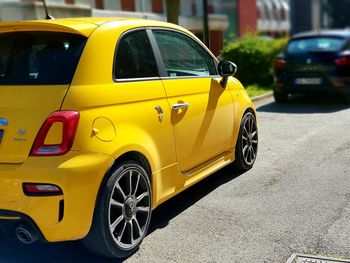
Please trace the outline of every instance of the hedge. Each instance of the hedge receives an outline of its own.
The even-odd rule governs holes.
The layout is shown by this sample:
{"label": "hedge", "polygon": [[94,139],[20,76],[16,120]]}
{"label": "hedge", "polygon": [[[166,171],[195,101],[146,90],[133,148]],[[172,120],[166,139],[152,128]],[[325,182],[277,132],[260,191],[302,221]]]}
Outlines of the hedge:
{"label": "hedge", "polygon": [[238,68],[236,76],[244,85],[247,85],[255,83],[266,85],[272,83],[273,79],[273,63],[275,58],[282,50],[287,42],[287,38],[265,40],[260,37],[251,35],[248,35],[225,46],[221,54],[222,59],[234,62]]}

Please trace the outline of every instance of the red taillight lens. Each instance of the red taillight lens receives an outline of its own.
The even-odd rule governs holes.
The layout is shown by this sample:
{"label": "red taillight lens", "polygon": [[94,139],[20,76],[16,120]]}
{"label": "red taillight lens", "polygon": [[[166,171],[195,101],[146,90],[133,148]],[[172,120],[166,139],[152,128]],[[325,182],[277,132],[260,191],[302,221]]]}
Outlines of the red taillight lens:
{"label": "red taillight lens", "polygon": [[275,61],[275,67],[276,69],[280,69],[284,67],[285,67],[286,63],[286,62],[285,60],[281,58],[277,58]]}
{"label": "red taillight lens", "polygon": [[345,56],[341,57],[335,60],[336,65],[341,66],[349,66],[350,64],[350,56]]}
{"label": "red taillight lens", "polygon": [[[74,111],[57,111],[50,115],[46,120],[39,131],[32,147],[30,155],[33,156],[43,156],[62,155],[66,153],[71,149],[74,139],[79,119],[79,113]],[[55,123],[62,123],[62,139],[60,144],[45,144],[45,140],[51,128]]]}

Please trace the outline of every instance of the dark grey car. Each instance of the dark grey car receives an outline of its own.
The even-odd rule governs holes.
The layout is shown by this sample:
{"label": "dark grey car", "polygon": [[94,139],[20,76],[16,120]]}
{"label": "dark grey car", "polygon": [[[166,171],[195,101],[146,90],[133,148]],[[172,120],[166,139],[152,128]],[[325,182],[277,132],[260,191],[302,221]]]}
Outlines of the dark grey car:
{"label": "dark grey car", "polygon": [[297,93],[316,92],[336,92],[344,95],[350,97],[350,30],[333,30],[331,31],[309,32],[296,35],[290,39],[284,51],[276,58],[275,65],[275,80],[274,95],[276,102],[287,102],[289,94]]}

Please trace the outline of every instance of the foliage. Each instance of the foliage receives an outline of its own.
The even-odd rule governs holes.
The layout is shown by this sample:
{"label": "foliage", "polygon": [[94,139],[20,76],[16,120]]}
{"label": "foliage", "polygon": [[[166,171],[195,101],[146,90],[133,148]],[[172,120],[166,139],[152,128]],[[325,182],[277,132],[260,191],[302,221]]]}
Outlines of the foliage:
{"label": "foliage", "polygon": [[251,84],[253,85],[246,86],[246,90],[250,98],[256,97],[258,96],[266,93],[272,91],[272,85],[267,85]]}
{"label": "foliage", "polygon": [[246,36],[225,46],[220,56],[225,60],[229,60],[233,62],[238,66],[237,77],[245,86],[253,83],[266,84],[272,83],[273,63],[275,58],[282,50],[287,42],[287,38],[266,40],[260,37],[252,35],[246,35]]}

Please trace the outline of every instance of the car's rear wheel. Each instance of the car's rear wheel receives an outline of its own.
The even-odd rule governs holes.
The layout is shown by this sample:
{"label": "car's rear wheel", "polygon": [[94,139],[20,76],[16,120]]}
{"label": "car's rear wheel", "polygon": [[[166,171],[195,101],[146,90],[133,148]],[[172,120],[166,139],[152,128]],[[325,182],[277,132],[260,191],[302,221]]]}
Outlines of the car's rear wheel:
{"label": "car's rear wheel", "polygon": [[149,226],[151,215],[151,188],[148,175],[144,168],[137,163],[132,161],[127,161],[114,168],[107,182],[103,187],[96,209],[92,226],[88,236],[82,241],[88,249],[97,254],[108,257],[127,257],[134,253],[138,248],[146,234]]}
{"label": "car's rear wheel", "polygon": [[284,92],[279,92],[274,90],[273,94],[274,98],[277,103],[286,103],[288,100],[288,93]]}
{"label": "car's rear wheel", "polygon": [[236,145],[235,156],[235,161],[234,165],[241,170],[249,170],[253,165],[256,159],[258,147],[258,132],[257,128],[256,119],[253,113],[247,112],[243,117],[240,125],[240,129]]}

